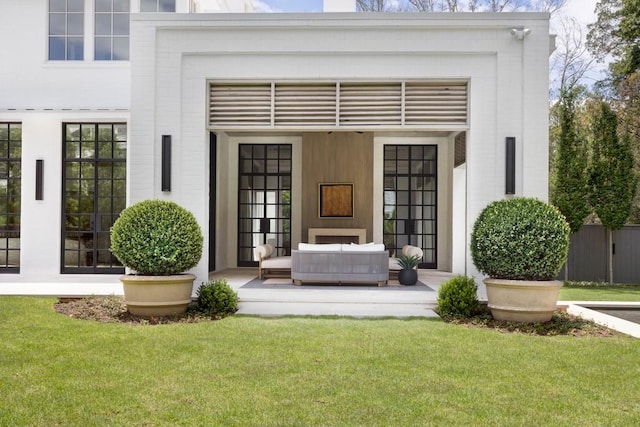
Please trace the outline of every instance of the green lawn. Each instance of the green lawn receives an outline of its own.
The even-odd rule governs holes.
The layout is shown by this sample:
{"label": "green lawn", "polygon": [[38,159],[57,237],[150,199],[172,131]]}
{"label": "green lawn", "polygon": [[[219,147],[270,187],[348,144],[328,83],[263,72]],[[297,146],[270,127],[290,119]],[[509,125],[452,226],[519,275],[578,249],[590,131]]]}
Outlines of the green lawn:
{"label": "green lawn", "polygon": [[613,301],[636,302],[640,302],[640,285],[610,285],[599,283],[577,282],[568,282],[561,288],[559,300],[568,301]]}
{"label": "green lawn", "polygon": [[448,324],[438,320],[363,320],[339,318],[292,318],[272,319],[233,317],[210,323],[134,326],[77,320],[55,313],[51,298],[0,297],[0,425],[95,425],[330,426],[513,425],[596,426],[630,426],[640,418],[640,340],[626,337],[590,338],[524,336]]}

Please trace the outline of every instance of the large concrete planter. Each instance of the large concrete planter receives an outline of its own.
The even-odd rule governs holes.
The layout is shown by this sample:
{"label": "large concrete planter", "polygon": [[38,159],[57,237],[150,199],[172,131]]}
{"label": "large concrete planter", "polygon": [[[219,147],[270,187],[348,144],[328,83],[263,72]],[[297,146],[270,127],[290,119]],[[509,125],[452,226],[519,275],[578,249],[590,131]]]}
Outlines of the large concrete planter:
{"label": "large concrete planter", "polygon": [[494,318],[500,320],[532,323],[549,321],[557,307],[557,298],[563,282],[557,281],[529,281],[486,278],[484,282],[487,291],[488,305]]}
{"label": "large concrete planter", "polygon": [[126,306],[131,314],[142,316],[167,316],[185,312],[192,300],[191,297],[195,276],[190,274],[180,274],[182,275],[159,276],[127,275],[119,277],[123,285]]}

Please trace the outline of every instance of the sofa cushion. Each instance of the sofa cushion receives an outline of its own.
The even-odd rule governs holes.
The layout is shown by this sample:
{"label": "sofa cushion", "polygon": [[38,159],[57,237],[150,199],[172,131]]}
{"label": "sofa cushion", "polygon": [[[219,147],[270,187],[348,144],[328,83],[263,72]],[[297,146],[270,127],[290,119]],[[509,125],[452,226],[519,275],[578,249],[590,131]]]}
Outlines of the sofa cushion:
{"label": "sofa cushion", "polygon": [[292,263],[290,256],[282,256],[263,260],[262,265],[262,269],[291,269]]}
{"label": "sofa cushion", "polygon": [[262,244],[257,246],[254,249],[254,257],[256,261],[263,259],[263,260],[269,258],[272,254],[274,250],[274,247],[270,244]]}
{"label": "sofa cushion", "polygon": [[389,270],[395,271],[399,271],[402,269],[399,262],[398,258],[389,258]]}
{"label": "sofa cushion", "polygon": [[341,251],[341,244],[319,244],[299,243],[298,250],[303,251],[312,251],[333,252],[337,252]]}
{"label": "sofa cushion", "polygon": [[421,248],[415,246],[409,245],[405,245],[402,249],[403,256],[404,255],[413,256],[417,256],[420,258],[424,257],[423,256],[423,252]]}
{"label": "sofa cushion", "polygon": [[386,250],[384,244],[369,243],[365,244],[356,244],[353,243],[349,244],[342,244],[341,251],[350,252],[377,252]]}

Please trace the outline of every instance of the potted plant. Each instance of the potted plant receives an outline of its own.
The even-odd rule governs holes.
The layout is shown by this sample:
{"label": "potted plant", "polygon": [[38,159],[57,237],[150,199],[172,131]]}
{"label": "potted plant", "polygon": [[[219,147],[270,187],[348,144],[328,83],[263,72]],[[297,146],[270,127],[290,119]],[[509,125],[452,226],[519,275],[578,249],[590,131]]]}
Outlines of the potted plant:
{"label": "potted plant", "polygon": [[407,286],[411,286],[416,284],[418,279],[417,271],[417,267],[419,264],[421,258],[417,255],[402,254],[398,259],[398,264],[400,265],[401,269],[398,274],[398,281],[403,285]]}
{"label": "potted plant", "polygon": [[130,313],[143,316],[163,316],[184,312],[190,303],[195,276],[190,274],[181,274],[195,266],[201,259],[203,244],[203,237],[200,227],[192,213],[173,202],[158,200],[145,200],[132,205],[122,211],[111,230],[111,250],[121,263],[133,271],[120,278],[124,288],[125,302]]}
{"label": "potted plant", "polygon": [[474,225],[471,237],[471,253],[473,261],[478,270],[488,276],[484,281],[487,291],[488,305],[495,319],[524,322],[548,322],[556,308],[557,299],[562,282],[554,280],[567,258],[569,246],[569,227],[564,217],[555,207],[533,198],[515,198],[491,203],[481,212]]}

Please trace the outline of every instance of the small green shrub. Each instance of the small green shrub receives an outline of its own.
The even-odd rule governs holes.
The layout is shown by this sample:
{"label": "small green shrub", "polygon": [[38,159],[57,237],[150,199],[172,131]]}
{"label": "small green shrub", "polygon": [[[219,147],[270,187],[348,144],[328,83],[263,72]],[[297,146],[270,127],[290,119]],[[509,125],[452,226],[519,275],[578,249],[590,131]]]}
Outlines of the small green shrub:
{"label": "small green shrub", "polygon": [[199,225],[192,213],[173,202],[160,200],[146,200],[134,204],[123,210],[113,226],[111,232],[111,250],[121,263],[142,275],[172,275],[181,273],[193,267],[200,261],[203,247],[203,236]]}
{"label": "small green shrub", "polygon": [[475,315],[479,310],[479,303],[477,297],[477,287],[473,278],[459,275],[443,283],[440,287],[438,293],[438,312],[441,317],[446,318],[469,317]]}
{"label": "small green shrub", "polygon": [[234,313],[238,310],[238,299],[237,292],[230,287],[225,279],[216,279],[202,284],[197,291],[198,309],[208,315],[225,317]]}
{"label": "small green shrub", "polygon": [[483,273],[493,278],[519,280],[554,280],[568,256],[570,228],[564,217],[555,207],[533,198],[515,198],[491,203],[481,212],[475,223],[471,237],[471,253],[475,266]]}

